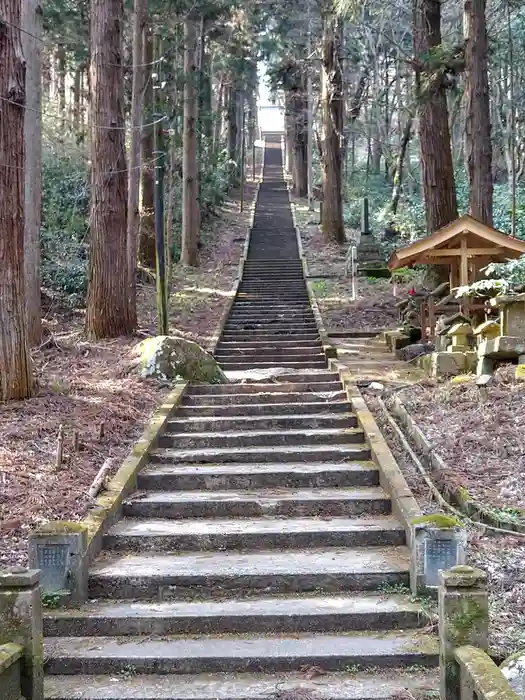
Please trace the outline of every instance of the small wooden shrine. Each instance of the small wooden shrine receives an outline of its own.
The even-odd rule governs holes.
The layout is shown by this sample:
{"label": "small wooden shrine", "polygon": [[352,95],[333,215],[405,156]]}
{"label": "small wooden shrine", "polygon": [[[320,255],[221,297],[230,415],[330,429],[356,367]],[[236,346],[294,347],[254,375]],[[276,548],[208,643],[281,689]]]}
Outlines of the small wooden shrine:
{"label": "small wooden shrine", "polygon": [[525,242],[515,238],[482,223],[469,215],[464,215],[425,238],[392,253],[387,265],[391,271],[403,267],[428,264],[448,266],[450,271],[450,289],[465,286],[485,277],[482,271],[490,262],[503,262],[509,259],[517,258],[525,254]]}

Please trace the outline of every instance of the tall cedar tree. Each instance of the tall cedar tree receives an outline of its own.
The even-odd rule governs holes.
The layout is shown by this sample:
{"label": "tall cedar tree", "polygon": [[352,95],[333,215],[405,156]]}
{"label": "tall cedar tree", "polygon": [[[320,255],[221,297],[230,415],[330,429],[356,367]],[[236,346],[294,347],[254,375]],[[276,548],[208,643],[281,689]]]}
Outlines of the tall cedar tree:
{"label": "tall cedar tree", "polygon": [[184,71],[185,75],[184,96],[183,155],[183,208],[182,231],[181,260],[183,265],[198,266],[199,207],[198,196],[199,188],[197,158],[198,95],[197,36],[197,22],[188,16],[184,23]]}
{"label": "tall cedar tree", "polygon": [[325,235],[339,243],[343,243],[345,239],[343,215],[342,188],[342,156],[341,145],[344,121],[344,101],[341,47],[342,21],[335,18],[333,14],[328,12],[323,18],[322,57],[322,116],[324,137],[322,146],[323,162],[323,201],[321,227]]}
{"label": "tall cedar tree", "polygon": [[22,0],[22,25],[27,31],[22,33],[23,52],[26,63],[26,108],[24,117],[25,147],[25,238],[24,251],[25,265],[26,317],[28,340],[31,346],[39,345],[41,337],[40,242],[41,214],[42,204],[42,179],[41,80],[41,58],[42,46],[40,38],[42,27],[42,12],[38,0]]}
{"label": "tall cedar tree", "polygon": [[129,309],[127,249],[127,174],[125,153],[124,80],[122,61],[122,41],[123,7],[122,0],[91,0],[91,170],[90,254],[86,320],[86,333],[90,339],[128,335],[134,329]]}
{"label": "tall cedar tree", "polygon": [[[154,127],[150,126],[142,129],[141,134],[141,161],[142,165],[141,172],[140,215],[139,261],[146,267],[155,269],[156,263],[156,251],[154,217],[154,186],[155,182],[153,157],[154,143]],[[153,34],[151,28],[146,26],[143,37],[143,57],[142,61],[144,73],[143,103],[144,107],[144,122],[149,123],[153,122],[154,105],[153,74],[155,70],[153,63],[154,57]]]}
{"label": "tall cedar tree", "polygon": [[437,70],[430,59],[435,49],[441,45],[441,0],[414,0],[414,47],[416,66],[416,88],[419,105],[419,133],[422,177],[428,233],[433,232],[457,218],[457,205],[448,116],[446,92],[441,71]]}
{"label": "tall cedar tree", "polygon": [[486,22],[486,0],[465,0],[464,9],[465,55],[465,114],[465,150],[469,187],[469,214],[490,226],[493,222],[493,194],[491,129],[487,59],[488,44]]}
{"label": "tall cedar tree", "polygon": [[24,110],[26,98],[25,91],[25,64],[22,50],[20,26],[21,22],[21,0],[0,0],[0,271],[0,401],[28,398],[32,393],[32,374],[25,315],[24,236]]}

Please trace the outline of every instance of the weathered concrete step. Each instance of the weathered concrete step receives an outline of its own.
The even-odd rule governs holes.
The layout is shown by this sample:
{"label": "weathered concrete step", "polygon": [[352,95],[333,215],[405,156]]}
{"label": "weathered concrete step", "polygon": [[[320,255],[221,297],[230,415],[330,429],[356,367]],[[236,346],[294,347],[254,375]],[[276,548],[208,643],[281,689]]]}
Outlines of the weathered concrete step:
{"label": "weathered concrete step", "polygon": [[177,411],[176,416],[213,416],[264,415],[297,413],[303,415],[320,412],[346,412],[352,409],[347,401],[346,394],[342,391],[313,394],[305,392],[274,394],[235,394],[235,401],[226,401],[222,395],[217,396],[209,395],[184,397],[182,405]]}
{"label": "weathered concrete step", "polygon": [[[285,310],[290,309],[311,309],[308,298],[301,300],[274,301],[271,308],[277,310],[281,309]],[[249,308],[258,309],[264,309],[268,308],[265,302],[257,300],[245,300],[236,298],[232,308],[249,309]]]}
{"label": "weathered concrete step", "polygon": [[229,323],[272,324],[282,323],[296,325],[306,323],[315,323],[313,313],[296,313],[292,312],[280,314],[260,314],[256,312],[236,312],[231,314],[228,320]]}
{"label": "weathered concrete step", "polygon": [[287,366],[293,366],[299,364],[299,366],[308,365],[319,366],[313,363],[322,362],[326,367],[326,358],[323,352],[318,352],[315,354],[293,354],[289,352],[280,354],[273,352],[266,353],[259,351],[253,354],[243,354],[229,351],[229,352],[216,353],[215,357],[217,361],[221,366],[225,363],[229,364],[233,362],[247,365],[264,363],[273,366]]}
{"label": "weathered concrete step", "polygon": [[320,413],[300,416],[294,415],[247,416],[227,417],[217,416],[205,418],[198,416],[177,420],[170,420],[167,424],[167,430],[171,433],[199,433],[207,430],[218,431],[265,430],[276,429],[287,430],[329,428],[357,428],[357,419],[355,415],[350,413]]}
{"label": "weathered concrete step", "polygon": [[361,428],[329,428],[305,429],[279,430],[251,430],[216,432],[205,431],[200,433],[178,433],[164,432],[158,439],[158,444],[160,448],[183,450],[227,448],[246,448],[259,447],[304,445],[337,445],[364,444],[364,434]]}
{"label": "weathered concrete step", "polygon": [[250,318],[259,318],[267,320],[282,319],[289,321],[291,319],[310,319],[314,318],[312,309],[290,309],[286,310],[264,309],[256,309],[250,308],[246,309],[240,308],[233,308],[229,317]]}
{"label": "weathered concrete step", "polygon": [[254,346],[238,344],[232,347],[221,343],[216,350],[215,355],[217,357],[225,355],[241,357],[253,357],[258,355],[265,356],[277,356],[281,358],[286,358],[289,354],[291,357],[302,356],[315,356],[322,353],[322,346],[320,342],[314,341],[308,346],[299,346],[292,343],[286,347],[279,347],[262,344],[258,346]]}
{"label": "weathered concrete step", "polygon": [[217,351],[230,350],[235,351],[254,350],[263,349],[261,350],[274,349],[281,352],[289,349],[317,349],[322,347],[320,340],[316,339],[308,340],[286,340],[264,341],[265,340],[256,341],[252,340],[248,338],[244,341],[238,341],[234,342],[221,340],[218,345]]}
{"label": "weathered concrete step", "polygon": [[170,600],[236,597],[262,590],[266,595],[313,591],[332,593],[344,591],[374,591],[381,585],[409,585],[409,554],[406,547],[361,547],[356,549],[342,548],[310,548],[306,550],[262,551],[244,553],[235,551],[220,552],[165,554],[105,554],[103,559],[93,565],[89,579],[90,597],[104,599],[147,599]]}
{"label": "weathered concrete step", "polygon": [[280,671],[296,671],[302,666],[319,667],[326,671],[337,671],[348,666],[392,668],[417,664],[434,667],[439,659],[437,638],[418,632],[389,633],[316,634],[300,633],[292,637],[281,635],[226,636],[189,639],[179,636],[153,640],[149,637],[98,637],[94,645],[93,638],[85,637],[50,638],[45,641],[46,669],[48,673],[79,674],[123,673],[131,666],[139,673],[184,673],[256,672],[263,668],[265,672]]}
{"label": "weathered concrete step", "polygon": [[[241,518],[233,520],[219,519],[208,520],[200,519],[124,519],[117,523],[104,538],[104,547],[108,550],[146,552],[172,552],[241,550],[300,549],[311,547],[346,547],[399,546],[405,544],[405,532],[394,518],[374,519],[352,519],[336,517],[329,520],[314,518],[281,519],[275,518],[250,520]],[[389,499],[383,494],[374,500],[370,499],[368,513],[373,514],[389,513],[391,506]]]}
{"label": "weathered concrete step", "polygon": [[307,462],[332,461],[357,461],[370,459],[370,447],[364,445],[306,445],[282,446],[277,450],[271,447],[246,447],[242,449],[227,447],[222,448],[185,450],[167,449],[156,449],[150,451],[150,462],[158,464],[203,463],[219,463],[223,462],[236,463],[274,462],[292,462],[298,459]]}
{"label": "weathered concrete step", "polygon": [[381,597],[370,595],[344,595],[337,596],[258,598],[247,600],[235,600],[190,602],[183,601],[156,603],[145,602],[131,603],[125,601],[113,602],[89,603],[78,609],[58,610],[44,615],[44,633],[46,637],[109,636],[241,633],[256,629],[258,633],[325,632],[418,628],[427,622],[418,605],[401,596]]}
{"label": "weathered concrete step", "polygon": [[[316,516],[362,516],[373,513],[389,514],[391,506],[390,501],[382,490],[377,488],[353,489],[338,488],[332,489],[293,489],[276,486],[275,488],[243,490],[216,491],[152,491],[133,496],[124,503],[123,512],[125,516],[134,517],[167,518],[252,518],[272,516],[276,518],[285,517],[302,518]],[[280,527],[283,521],[279,521],[276,527]]]}
{"label": "weathered concrete step", "polygon": [[277,367],[301,369],[316,368],[325,368],[327,365],[326,360],[321,361],[299,362],[300,361],[292,362],[279,361],[277,362],[260,362],[255,360],[251,362],[222,362],[221,365],[222,369],[226,371],[240,371],[250,369],[263,369]]}
{"label": "weathered concrete step", "polygon": [[293,343],[298,340],[319,341],[319,335],[318,331],[305,333],[298,331],[289,331],[276,333],[272,330],[264,331],[251,331],[248,333],[244,331],[224,331],[221,337],[221,342],[238,343],[263,343],[277,341],[287,341]]}
{"label": "weathered concrete step", "polygon": [[186,396],[213,396],[237,394],[245,394],[254,395],[274,393],[321,392],[341,391],[341,383],[339,379],[328,372],[317,375],[287,375],[294,381],[281,381],[282,377],[278,375],[276,383],[259,382],[233,383],[218,385],[194,385],[189,387]]}
{"label": "weathered concrete step", "polygon": [[[346,393],[341,389],[335,387],[310,389],[300,386],[297,391],[282,391],[276,390],[270,391],[217,394],[213,393],[207,394],[187,394],[183,398],[182,406],[213,405],[230,405],[234,404],[250,406],[256,404],[315,403],[321,404],[339,400],[346,400]],[[243,409],[245,415],[248,409]],[[322,386],[327,386],[323,381]]]}
{"label": "weathered concrete step", "polygon": [[276,303],[282,303],[287,304],[293,302],[299,302],[302,304],[309,303],[307,292],[278,291],[274,292],[267,290],[264,292],[242,291],[238,291],[236,297],[236,301],[261,301],[270,306]]}
{"label": "weathered concrete step", "polygon": [[138,489],[173,491],[177,490],[192,491],[206,490],[210,492],[226,490],[293,488],[334,488],[375,486],[379,484],[379,474],[375,464],[367,461],[348,463],[326,463],[242,464],[188,465],[148,465],[137,475]]}
{"label": "weathered concrete step", "polygon": [[243,674],[169,675],[112,676],[84,675],[70,676],[47,676],[45,680],[45,700],[269,700],[278,692],[283,694],[287,691],[294,692],[298,698],[314,697],[318,700],[395,700],[406,695],[408,688],[411,697],[425,697],[425,692],[434,692],[440,683],[434,671],[418,668],[414,674],[399,673],[393,677],[392,672],[368,674],[350,674],[332,673],[307,681],[304,673],[292,673],[267,675],[242,673]]}
{"label": "weathered concrete step", "polygon": [[247,321],[236,320],[226,323],[225,331],[229,332],[234,331],[241,331],[245,333],[246,331],[263,330],[270,332],[284,332],[288,333],[291,331],[311,332],[318,329],[314,321],[309,321],[301,322],[297,320],[293,323],[288,323],[281,321]]}

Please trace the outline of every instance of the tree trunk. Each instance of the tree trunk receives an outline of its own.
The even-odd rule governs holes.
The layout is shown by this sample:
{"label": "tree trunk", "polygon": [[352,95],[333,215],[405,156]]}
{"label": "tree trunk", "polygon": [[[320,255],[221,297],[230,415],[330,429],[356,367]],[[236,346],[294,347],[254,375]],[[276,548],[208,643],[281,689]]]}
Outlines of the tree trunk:
{"label": "tree trunk", "polygon": [[[238,182],[238,167],[236,159],[237,155],[237,136],[238,132],[237,115],[237,88],[232,84],[228,89],[227,125],[227,131],[228,151],[231,171],[230,174],[230,184],[234,187]],[[229,79],[234,80],[233,75]]]}
{"label": "tree trunk", "polygon": [[58,91],[59,105],[59,111],[62,118],[62,128],[66,127],[65,126],[66,100],[66,50],[63,45],[59,45],[57,52]]}
{"label": "tree trunk", "polygon": [[465,148],[469,188],[469,213],[474,217],[491,226],[493,222],[493,196],[491,131],[488,74],[487,69],[487,33],[485,12],[487,0],[465,0],[464,9],[465,51],[465,102],[466,106],[465,133]]}
{"label": "tree trunk", "polygon": [[322,59],[322,95],[324,140],[322,148],[323,154],[323,202],[321,228],[327,237],[343,244],[345,238],[342,199],[342,173],[341,142],[343,131],[344,109],[342,70],[342,58],[340,54],[340,43],[337,23],[333,15],[326,15],[323,20]]}
{"label": "tree trunk", "polygon": [[192,19],[186,18],[184,24],[184,73],[185,77],[184,92],[183,158],[183,203],[181,261],[184,265],[198,266],[198,239],[199,231],[197,141],[198,107],[197,82],[198,78],[196,54],[197,28],[196,22]]}
{"label": "tree trunk", "polygon": [[217,93],[215,112],[215,121],[213,133],[213,149],[214,157],[216,158],[220,150],[222,131],[223,124],[224,98],[224,77],[221,75]]}
{"label": "tree trunk", "polygon": [[89,274],[86,315],[86,332],[89,339],[96,339],[130,334],[133,329],[132,319],[129,312],[127,246],[127,174],[125,150],[124,89],[124,73],[122,65],[122,41],[123,7],[122,0],[91,0],[91,87],[92,91],[91,130],[91,213]]}
{"label": "tree trunk", "polygon": [[146,24],[147,0],[134,0],[132,63],[133,64],[131,117],[132,127],[130,143],[130,149],[128,187],[127,249],[128,287],[129,309],[131,322],[135,328],[137,324],[136,285],[137,248],[140,224],[140,182],[141,160],[141,131],[143,107],[144,76],[145,72],[143,64],[143,44],[144,32]]}
{"label": "tree trunk", "polygon": [[416,89],[419,105],[419,132],[422,178],[428,231],[433,232],[457,218],[457,206],[446,95],[441,75],[436,80],[435,72],[428,62],[428,58],[441,46],[441,0],[414,0],[414,48],[416,63]]}
{"label": "tree trunk", "polygon": [[308,193],[308,111],[307,98],[305,86],[300,85],[298,89],[293,92],[291,96],[291,111],[293,123],[292,135],[293,137],[293,191],[296,196],[301,197],[306,197]]}
{"label": "tree trunk", "polygon": [[41,338],[40,248],[40,238],[42,195],[42,129],[41,120],[42,102],[41,79],[41,50],[42,12],[37,0],[22,0],[22,27],[26,30],[22,34],[23,51],[26,62],[26,108],[24,116],[25,168],[25,201],[24,208],[25,230],[24,251],[26,318],[28,341],[31,346],[39,345]]}
{"label": "tree trunk", "polygon": [[413,114],[409,114],[402,134],[393,177],[394,186],[393,187],[391,203],[391,211],[394,216],[396,215],[402,188],[404,165],[406,155],[412,132]]}
{"label": "tree trunk", "polygon": [[[141,192],[140,215],[139,260],[146,267],[155,269],[156,263],[154,217],[154,185],[153,140],[154,126],[142,129],[141,136]],[[154,108],[153,81],[152,74],[155,70],[152,64],[154,55],[153,46],[153,38],[151,30],[147,26],[144,31],[143,44],[144,83],[143,106],[143,121],[150,124],[153,120]]]}
{"label": "tree trunk", "polygon": [[32,393],[32,373],[26,323],[24,264],[24,108],[26,99],[25,90],[25,63],[22,50],[21,35],[21,0],[0,0],[0,271],[0,401],[28,398]]}

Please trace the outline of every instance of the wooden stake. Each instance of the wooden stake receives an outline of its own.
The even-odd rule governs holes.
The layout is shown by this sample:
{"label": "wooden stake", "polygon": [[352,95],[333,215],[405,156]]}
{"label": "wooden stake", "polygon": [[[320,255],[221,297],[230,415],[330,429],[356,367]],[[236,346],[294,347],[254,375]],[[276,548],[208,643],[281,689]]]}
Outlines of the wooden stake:
{"label": "wooden stake", "polygon": [[105,434],[105,425],[103,421],[100,425],[99,430],[99,440],[102,440]]}
{"label": "wooden stake", "polygon": [[88,491],[88,496],[91,498],[95,498],[103,485],[106,477],[112,466],[112,462],[111,458],[107,458],[104,462],[102,466],[97,474]]}
{"label": "wooden stake", "polygon": [[58,430],[57,443],[57,448],[55,464],[55,468],[57,471],[61,469],[63,457],[64,432],[64,426],[60,425]]}
{"label": "wooden stake", "polygon": [[74,431],[73,440],[73,448],[75,452],[78,452],[79,450],[79,433],[78,431]]}

